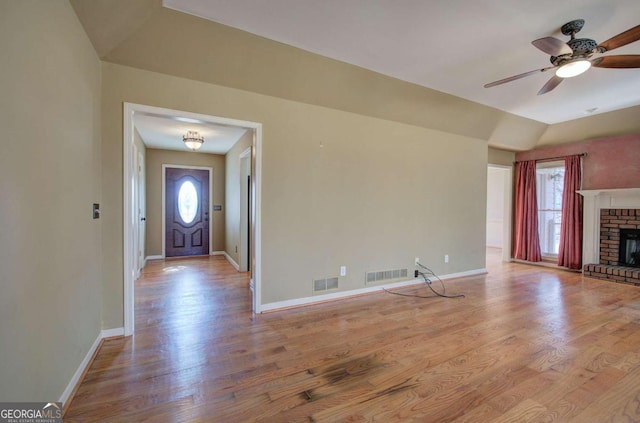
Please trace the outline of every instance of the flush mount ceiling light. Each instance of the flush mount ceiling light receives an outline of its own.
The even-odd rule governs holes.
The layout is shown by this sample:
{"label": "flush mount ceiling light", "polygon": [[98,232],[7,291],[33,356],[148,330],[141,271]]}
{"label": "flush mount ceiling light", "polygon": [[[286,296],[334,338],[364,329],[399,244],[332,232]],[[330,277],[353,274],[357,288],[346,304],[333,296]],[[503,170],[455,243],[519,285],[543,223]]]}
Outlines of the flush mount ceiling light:
{"label": "flush mount ceiling light", "polygon": [[193,151],[197,150],[201,147],[204,142],[204,138],[196,131],[188,131],[186,135],[183,136],[183,142],[185,143],[186,147]]}
{"label": "flush mount ceiling light", "polygon": [[591,66],[591,62],[588,60],[577,60],[564,64],[556,70],[556,76],[563,78],[568,78],[572,77],[577,76],[587,71]]}

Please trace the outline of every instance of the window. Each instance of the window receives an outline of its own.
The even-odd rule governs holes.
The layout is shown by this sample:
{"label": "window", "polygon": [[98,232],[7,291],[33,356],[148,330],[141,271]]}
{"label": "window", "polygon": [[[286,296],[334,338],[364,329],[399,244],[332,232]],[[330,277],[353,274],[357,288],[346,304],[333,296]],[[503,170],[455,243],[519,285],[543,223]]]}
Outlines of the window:
{"label": "window", "polygon": [[194,185],[191,181],[188,180],[183,182],[179,190],[178,197],[178,208],[179,214],[185,224],[190,224],[196,216],[198,205],[198,195]]}
{"label": "window", "polygon": [[541,252],[543,257],[557,257],[560,240],[562,209],[562,203],[565,169],[563,161],[537,163],[536,168],[537,197],[538,213],[538,227]]}

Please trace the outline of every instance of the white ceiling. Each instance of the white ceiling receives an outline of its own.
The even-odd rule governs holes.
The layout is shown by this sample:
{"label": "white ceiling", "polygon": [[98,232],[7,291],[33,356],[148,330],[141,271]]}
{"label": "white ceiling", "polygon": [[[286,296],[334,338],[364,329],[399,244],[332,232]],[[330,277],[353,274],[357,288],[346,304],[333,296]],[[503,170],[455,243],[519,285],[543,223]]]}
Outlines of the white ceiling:
{"label": "white ceiling", "polygon": [[[640,23],[640,0],[402,0],[164,0],[163,4],[167,7],[202,17],[306,50],[542,122],[555,123],[640,104],[640,69],[611,69],[593,68],[582,75],[565,81],[553,91],[541,96],[535,95],[552,75],[548,72],[535,75],[485,90],[483,84],[524,72],[550,66],[549,57],[530,44],[532,40],[547,36],[568,40],[560,31],[562,24],[579,17],[587,21],[577,38],[591,38],[600,43]],[[640,40],[606,54],[640,54]]]}
{"label": "white ceiling", "polygon": [[189,131],[198,131],[204,138],[204,144],[198,151],[199,153],[226,154],[239,139],[243,136],[247,129],[238,127],[227,126],[190,118],[161,116],[148,113],[136,113],[134,119],[134,125],[147,148],[151,148],[184,151],[191,151],[183,144],[182,137]]}

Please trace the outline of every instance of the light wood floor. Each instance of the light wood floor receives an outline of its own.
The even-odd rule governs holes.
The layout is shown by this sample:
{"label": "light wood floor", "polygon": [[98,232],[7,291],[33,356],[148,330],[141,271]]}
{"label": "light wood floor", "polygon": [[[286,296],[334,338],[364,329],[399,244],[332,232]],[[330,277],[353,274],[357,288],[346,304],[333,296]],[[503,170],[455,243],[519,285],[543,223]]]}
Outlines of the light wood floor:
{"label": "light wood floor", "polygon": [[[329,303],[256,316],[251,314],[247,275],[237,273],[221,256],[150,263],[136,286],[136,331],[134,337],[106,341],[69,407],[64,421],[96,421],[333,422],[347,421],[492,422],[567,421],[575,422],[640,421],[640,288],[584,278],[579,274],[519,264],[500,264],[497,252],[490,250],[487,275],[447,281],[447,292],[467,294],[463,299],[401,297],[383,292]],[[403,289],[403,293],[430,295],[423,286]]]}

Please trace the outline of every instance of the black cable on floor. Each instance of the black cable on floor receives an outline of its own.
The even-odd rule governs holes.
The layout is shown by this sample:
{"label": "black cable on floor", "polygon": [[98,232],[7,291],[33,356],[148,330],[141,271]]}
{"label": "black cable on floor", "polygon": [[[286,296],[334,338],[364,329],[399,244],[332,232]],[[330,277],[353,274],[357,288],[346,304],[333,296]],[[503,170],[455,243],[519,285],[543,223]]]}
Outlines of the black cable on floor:
{"label": "black cable on floor", "polygon": [[[444,283],[432,270],[418,262],[416,264],[420,267],[426,270],[428,273],[418,271],[418,274],[423,277],[424,281],[427,286],[436,296],[423,296],[410,294],[406,294],[390,291],[384,288],[382,288],[385,292],[396,295],[409,297],[424,298],[435,298],[439,297],[446,298],[465,298],[465,294],[449,295],[446,294],[446,289]],[[436,278],[440,283],[442,287],[442,293],[437,292],[431,285],[432,283],[428,276],[428,275]]]}

